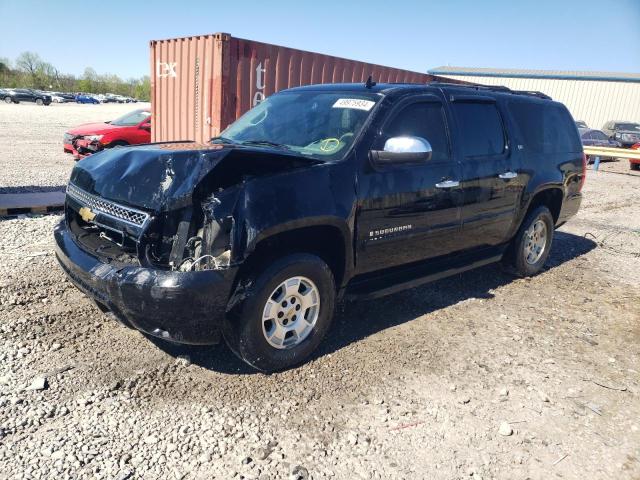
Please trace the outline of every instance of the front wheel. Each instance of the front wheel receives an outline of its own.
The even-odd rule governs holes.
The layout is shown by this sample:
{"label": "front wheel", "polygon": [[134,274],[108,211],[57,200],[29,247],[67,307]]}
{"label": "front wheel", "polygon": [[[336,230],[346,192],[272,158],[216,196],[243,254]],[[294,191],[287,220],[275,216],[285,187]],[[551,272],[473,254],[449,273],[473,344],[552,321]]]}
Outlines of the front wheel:
{"label": "front wheel", "polygon": [[292,254],[276,260],[258,274],[248,275],[239,282],[231,300],[239,299],[233,307],[223,329],[226,342],[236,355],[254,368],[266,372],[281,370],[303,362],[317,347],[330,327],[334,311],[336,293],[333,275],[327,264],[314,254]]}
{"label": "front wheel", "polygon": [[554,232],[554,220],[547,206],[539,206],[532,211],[528,213],[507,251],[504,258],[505,266],[518,276],[533,276],[541,271],[549,255],[552,244]]}
{"label": "front wheel", "polygon": [[36,98],[36,104],[40,106],[42,106],[44,103],[42,99],[38,98],[37,100]]}

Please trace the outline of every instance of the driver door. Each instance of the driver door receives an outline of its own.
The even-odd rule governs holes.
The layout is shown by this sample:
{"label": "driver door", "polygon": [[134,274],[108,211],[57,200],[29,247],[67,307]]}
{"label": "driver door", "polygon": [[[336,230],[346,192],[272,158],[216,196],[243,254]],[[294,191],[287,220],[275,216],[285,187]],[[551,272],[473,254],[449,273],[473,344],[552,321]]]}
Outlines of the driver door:
{"label": "driver door", "polygon": [[358,274],[414,262],[447,254],[457,249],[456,244],[461,226],[460,212],[462,193],[460,186],[461,168],[452,153],[448,134],[446,109],[441,99],[434,95],[423,95],[401,103],[394,110],[371,146],[372,150],[381,150],[388,138],[400,136],[413,136],[425,139],[430,143],[433,151],[431,160],[409,165],[400,164],[374,168],[368,160],[363,163],[358,180],[359,207],[357,211],[356,226],[356,270]]}

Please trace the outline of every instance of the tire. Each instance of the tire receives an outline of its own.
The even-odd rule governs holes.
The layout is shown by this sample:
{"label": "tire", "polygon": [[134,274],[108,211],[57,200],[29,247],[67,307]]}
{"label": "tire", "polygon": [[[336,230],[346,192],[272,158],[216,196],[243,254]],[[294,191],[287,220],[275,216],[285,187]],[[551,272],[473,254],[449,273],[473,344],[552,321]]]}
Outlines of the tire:
{"label": "tire", "polygon": [[11,97],[8,96],[4,98],[5,103],[9,104],[13,103],[13,99],[12,101]]}
{"label": "tire", "polygon": [[541,271],[549,255],[553,243],[554,227],[553,218],[548,208],[542,205],[528,213],[504,256],[503,263],[509,272],[522,277],[534,276]]}
{"label": "tire", "polygon": [[[333,275],[327,264],[315,255],[299,253],[279,258],[258,273],[241,279],[230,301],[233,305],[223,327],[223,334],[227,344],[238,357],[256,369],[267,373],[289,368],[306,360],[318,346],[329,329],[334,314],[336,291]],[[285,292],[282,286],[289,283],[289,291]],[[316,306],[306,307],[316,301]],[[301,334],[294,333],[303,329]],[[272,315],[273,319],[265,319]],[[234,299],[239,299],[234,305]]]}
{"label": "tire", "polygon": [[636,170],[634,171],[640,170],[640,164],[630,162],[630,170]]}
{"label": "tire", "polygon": [[36,104],[40,106],[42,106],[44,103],[42,99],[38,98],[37,100],[36,98]]}

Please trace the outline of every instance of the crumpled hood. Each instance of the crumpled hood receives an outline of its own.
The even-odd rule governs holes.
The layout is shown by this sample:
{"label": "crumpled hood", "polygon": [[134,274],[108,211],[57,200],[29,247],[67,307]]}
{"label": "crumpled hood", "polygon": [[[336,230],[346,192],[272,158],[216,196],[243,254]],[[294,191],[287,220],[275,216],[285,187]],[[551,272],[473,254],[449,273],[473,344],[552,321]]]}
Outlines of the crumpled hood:
{"label": "crumpled hood", "polygon": [[210,180],[218,174],[217,166],[223,162],[226,166],[220,174],[225,177],[219,184],[228,186],[244,177],[278,172],[304,165],[318,163],[314,160],[288,153],[260,148],[199,144],[190,142],[163,144],[150,144],[142,146],[107,149],[85,158],[77,163],[72,172],[70,182],[76,186],[90,193],[115,202],[152,211],[170,210],[190,205],[195,187],[206,177]]}

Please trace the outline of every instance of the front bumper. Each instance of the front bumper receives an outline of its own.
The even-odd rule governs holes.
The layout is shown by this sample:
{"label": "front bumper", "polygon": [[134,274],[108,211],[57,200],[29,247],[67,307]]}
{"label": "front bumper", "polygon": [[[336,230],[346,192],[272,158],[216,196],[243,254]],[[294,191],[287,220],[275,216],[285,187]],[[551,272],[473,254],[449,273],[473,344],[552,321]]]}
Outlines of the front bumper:
{"label": "front bumper", "polygon": [[197,344],[214,344],[219,342],[222,323],[225,317],[227,304],[236,272],[234,268],[218,271],[178,272],[132,266],[119,267],[106,263],[84,251],[75,241],[64,220],[54,228],[57,258],[62,268],[74,285],[95,301],[101,310],[111,312],[123,323],[151,335],[178,343]]}
{"label": "front bumper", "polygon": [[79,160],[99,151],[103,150],[106,147],[98,141],[92,141],[85,139],[80,138],[73,141],[73,149],[72,153],[75,159]]}

